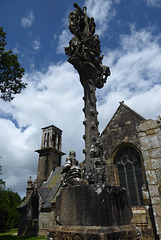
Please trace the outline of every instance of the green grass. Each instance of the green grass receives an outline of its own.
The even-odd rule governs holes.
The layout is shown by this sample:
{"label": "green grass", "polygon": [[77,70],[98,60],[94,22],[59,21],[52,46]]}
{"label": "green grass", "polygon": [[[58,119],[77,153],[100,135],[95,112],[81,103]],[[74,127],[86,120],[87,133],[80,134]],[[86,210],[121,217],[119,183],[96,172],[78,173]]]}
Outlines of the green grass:
{"label": "green grass", "polygon": [[17,230],[12,230],[4,233],[0,233],[0,240],[44,240],[47,238],[45,237],[39,237],[41,236],[37,237],[25,237],[17,236]]}

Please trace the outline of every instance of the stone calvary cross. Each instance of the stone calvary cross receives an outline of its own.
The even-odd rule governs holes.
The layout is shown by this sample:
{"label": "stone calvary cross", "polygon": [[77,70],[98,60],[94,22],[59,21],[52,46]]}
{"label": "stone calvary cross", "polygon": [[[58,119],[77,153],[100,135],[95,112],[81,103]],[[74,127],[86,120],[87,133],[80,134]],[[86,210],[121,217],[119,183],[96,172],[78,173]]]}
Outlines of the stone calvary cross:
{"label": "stone calvary cross", "polygon": [[70,62],[78,72],[80,77],[80,81],[84,89],[84,106],[83,111],[85,115],[85,120],[82,122],[85,126],[85,134],[83,137],[85,141],[85,148],[83,151],[85,156],[84,179],[94,186],[95,190],[100,191],[106,178],[105,167],[105,162],[103,154],[102,141],[101,143],[100,134],[98,128],[99,123],[97,117],[98,113],[96,109],[96,102],[97,100],[95,94],[96,88],[102,88],[107,78],[110,74],[109,67],[102,64],[103,55],[101,55],[100,44],[99,36],[95,32],[95,25],[94,18],[89,18],[87,15],[87,8],[83,6],[83,11],[76,3],[73,5],[76,9],[70,13],[69,18],[69,28],[70,32],[74,35],[69,43],[69,47],[65,47],[65,52],[68,57],[68,62]]}
{"label": "stone calvary cross", "polygon": [[134,240],[139,239],[137,233],[136,228],[130,224],[132,217],[132,212],[128,202],[125,188],[107,185],[106,181],[106,168],[103,151],[103,146],[98,128],[98,122],[97,117],[98,113],[96,109],[96,98],[95,94],[96,88],[102,88],[110,74],[109,67],[102,64],[103,54],[101,57],[100,43],[99,36],[95,34],[95,25],[94,18],[87,17],[86,7],[82,9],[75,3],[75,10],[70,13],[69,18],[69,28],[73,36],[69,43],[69,46],[64,49],[68,56],[68,60],[78,72],[80,77],[80,81],[84,89],[84,106],[83,111],[85,115],[84,126],[85,124],[85,133],[84,137],[85,143],[85,147],[84,151],[85,157],[83,180],[78,162],[75,158],[75,151],[70,151],[65,165],[61,171],[66,174],[62,180],[62,187],[60,193],[56,196],[55,211],[56,226],[50,232],[49,230],[47,239],[64,240],[83,240],[88,239],[92,240],[111,239],[119,239]]}

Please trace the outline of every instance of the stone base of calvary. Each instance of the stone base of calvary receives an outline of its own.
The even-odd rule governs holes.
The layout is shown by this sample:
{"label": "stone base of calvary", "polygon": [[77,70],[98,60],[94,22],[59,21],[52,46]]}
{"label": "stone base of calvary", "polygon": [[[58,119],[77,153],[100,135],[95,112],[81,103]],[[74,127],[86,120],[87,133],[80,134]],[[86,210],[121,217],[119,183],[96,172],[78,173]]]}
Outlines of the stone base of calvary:
{"label": "stone base of calvary", "polygon": [[95,94],[96,88],[102,88],[110,74],[109,67],[102,64],[103,57],[101,54],[99,36],[95,34],[95,25],[94,18],[87,17],[87,10],[85,6],[82,10],[76,3],[74,4],[75,10],[69,14],[69,28],[73,36],[69,43],[69,47],[65,47],[65,52],[68,56],[68,60],[78,72],[80,77],[80,81],[84,89],[84,106],[83,111],[86,119],[82,122],[85,126],[85,134],[83,137],[85,141],[85,148],[83,151],[85,155],[85,160],[81,169],[77,160],[76,160],[74,151],[70,151],[69,156],[66,160],[66,164],[61,172],[65,174],[62,180],[62,189],[56,200],[55,219],[58,225],[53,229],[48,232],[48,239],[80,240],[86,239],[90,240],[103,239],[140,239],[137,228],[129,224],[132,218],[132,212],[127,200],[126,189],[119,187],[106,186],[106,164],[104,159],[103,146],[98,129],[99,123],[97,119],[98,113],[96,109],[96,98]]}

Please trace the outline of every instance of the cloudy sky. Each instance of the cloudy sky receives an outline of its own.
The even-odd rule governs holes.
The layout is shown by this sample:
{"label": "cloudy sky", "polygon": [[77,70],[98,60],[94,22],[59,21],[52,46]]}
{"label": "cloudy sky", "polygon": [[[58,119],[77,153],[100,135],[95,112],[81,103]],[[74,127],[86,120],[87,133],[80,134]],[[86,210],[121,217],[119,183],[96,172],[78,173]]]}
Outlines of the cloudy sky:
{"label": "cloudy sky", "polygon": [[[6,103],[0,99],[0,153],[3,172],[2,176],[8,187],[17,192],[23,197],[25,193],[26,183],[30,175],[35,179],[37,170],[38,156],[35,150],[40,148],[41,136],[41,128],[52,124],[63,130],[63,142],[62,151],[68,153],[72,149],[76,150],[78,160],[81,161],[85,158],[82,152],[84,145],[82,137],[84,133],[84,127],[82,123],[84,117],[82,112],[83,104],[83,89],[79,81],[79,76],[72,66],[66,61],[67,57],[64,52],[64,47],[68,45],[71,35],[68,29],[68,16],[70,11],[74,9],[72,0],[62,0],[58,1],[48,0],[0,0],[1,4],[0,13],[0,24],[4,29],[7,34],[7,48],[12,49],[14,53],[18,54],[19,61],[26,71],[23,81],[28,83],[27,88],[21,94],[16,96],[12,102]],[[96,27],[96,31],[100,36],[102,53],[105,55],[103,61],[104,64],[110,67],[112,73],[104,87],[97,91],[99,118],[100,123],[99,128],[100,132],[104,129],[119,105],[119,102],[124,100],[126,104],[147,119],[151,118],[154,119],[161,114],[161,21],[160,13],[161,11],[161,0],[77,0],[80,7],[87,6],[88,15],[95,17]]]}

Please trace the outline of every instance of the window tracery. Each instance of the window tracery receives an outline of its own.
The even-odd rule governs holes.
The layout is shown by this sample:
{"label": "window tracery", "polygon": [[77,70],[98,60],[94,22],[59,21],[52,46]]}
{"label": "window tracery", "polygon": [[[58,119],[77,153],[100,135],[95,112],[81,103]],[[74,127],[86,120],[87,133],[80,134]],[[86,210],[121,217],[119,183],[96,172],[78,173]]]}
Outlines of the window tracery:
{"label": "window tracery", "polygon": [[144,183],[143,180],[142,169],[140,155],[133,147],[129,146],[124,146],[117,152],[114,159],[114,163],[116,166],[118,170],[119,179],[120,185],[121,187],[125,187],[127,190],[127,194],[128,194],[131,205],[132,206],[139,206],[144,205],[144,203],[141,189]]}

